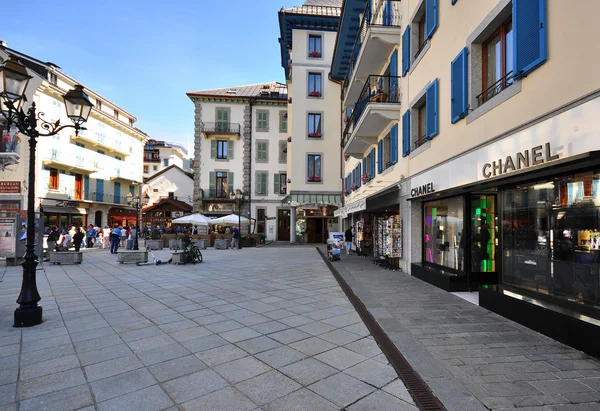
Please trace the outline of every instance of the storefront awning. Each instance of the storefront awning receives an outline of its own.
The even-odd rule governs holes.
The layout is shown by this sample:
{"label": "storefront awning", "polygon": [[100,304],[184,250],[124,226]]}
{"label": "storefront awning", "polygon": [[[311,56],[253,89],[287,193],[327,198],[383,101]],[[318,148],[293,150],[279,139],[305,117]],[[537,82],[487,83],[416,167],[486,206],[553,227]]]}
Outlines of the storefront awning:
{"label": "storefront awning", "polygon": [[346,205],[340,208],[334,212],[334,217],[339,217],[346,218],[348,214],[350,214],[361,211],[366,209],[366,199],[362,199]]}
{"label": "storefront awning", "polygon": [[309,205],[328,205],[338,207],[342,207],[342,198],[341,194],[329,193],[308,193],[291,193],[282,200],[282,204],[288,205],[292,207],[299,207]]}
{"label": "storefront awning", "polygon": [[71,207],[65,207],[47,206],[43,206],[42,204],[42,209],[44,214],[50,214],[48,213],[59,214],[65,214],[86,215],[87,213],[87,209],[83,208]]}

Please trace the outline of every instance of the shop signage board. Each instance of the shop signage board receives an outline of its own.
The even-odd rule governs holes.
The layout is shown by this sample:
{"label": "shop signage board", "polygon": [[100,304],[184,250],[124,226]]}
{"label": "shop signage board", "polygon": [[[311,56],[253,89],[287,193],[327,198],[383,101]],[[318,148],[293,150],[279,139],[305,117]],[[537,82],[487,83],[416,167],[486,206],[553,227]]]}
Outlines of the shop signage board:
{"label": "shop signage board", "polygon": [[0,218],[0,257],[7,258],[14,258],[16,250],[16,219],[12,218]]}
{"label": "shop signage board", "polygon": [[21,191],[21,183],[18,181],[0,181],[0,193],[20,193]]}
{"label": "shop signage board", "polygon": [[348,214],[358,212],[366,209],[366,198],[358,201],[351,203],[335,211],[334,212],[334,217],[339,217],[346,218]]}
{"label": "shop signage board", "polygon": [[563,160],[594,151],[600,150],[600,124],[597,120],[597,114],[600,110],[600,98],[596,98],[502,139],[464,154],[411,178],[411,187],[421,187],[433,182],[437,192],[507,175],[527,169],[532,169],[559,159]]}

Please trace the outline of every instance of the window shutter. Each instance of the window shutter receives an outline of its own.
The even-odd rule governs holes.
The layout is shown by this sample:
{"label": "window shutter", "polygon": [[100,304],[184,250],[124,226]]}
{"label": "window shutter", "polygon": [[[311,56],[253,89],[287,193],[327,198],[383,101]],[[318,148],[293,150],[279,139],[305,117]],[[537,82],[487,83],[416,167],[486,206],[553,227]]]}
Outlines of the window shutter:
{"label": "window shutter", "polygon": [[357,169],[357,186],[360,187],[361,185],[362,180],[361,177],[361,163],[358,163],[356,167]]}
{"label": "window shutter", "polygon": [[89,175],[85,175],[84,178],[84,199],[86,200],[90,200],[89,196],[90,186],[90,179]]}
{"label": "window shutter", "polygon": [[215,188],[216,190],[216,173],[214,172],[209,172],[209,189],[210,197],[215,197],[216,195]]}
{"label": "window shutter", "polygon": [[372,148],[370,155],[371,159],[370,170],[370,177],[373,178],[375,177],[375,148]]}
{"label": "window shutter", "polygon": [[398,124],[396,124],[392,127],[391,132],[391,152],[390,159],[392,164],[396,164],[398,161]]}
{"label": "window shutter", "polygon": [[467,89],[468,85],[467,72],[467,61],[468,49],[464,48],[452,62],[451,65],[451,122],[456,123],[466,115],[468,108]]}
{"label": "window shutter", "polygon": [[365,156],[362,160],[362,174],[367,174],[367,156]]}
{"label": "window shutter", "polygon": [[382,173],[383,169],[383,150],[382,152],[383,144],[383,140],[380,140],[378,143],[378,150],[377,148],[378,154],[378,172],[379,174]]}
{"label": "window shutter", "polygon": [[[397,50],[394,50],[390,58],[389,66],[390,70],[390,102],[397,102],[397,95],[398,97],[397,86],[398,82],[397,75],[398,75],[397,70],[397,63],[398,59],[397,54]],[[390,3],[392,2],[387,2]]]}
{"label": "window shutter", "polygon": [[281,163],[283,164],[287,163],[287,153],[284,153],[282,149],[287,148],[287,142],[285,141],[280,141],[279,144],[279,163]]}
{"label": "window shutter", "polygon": [[410,145],[411,141],[410,136],[410,115],[411,111],[409,109],[405,111],[402,117],[403,147],[403,157],[409,156],[411,148]]}
{"label": "window shutter", "polygon": [[228,147],[228,153],[227,155],[229,160],[232,160],[234,157],[234,142],[233,140],[229,140],[227,143]]}
{"label": "window shutter", "polygon": [[274,173],[274,194],[276,195],[280,193],[280,174],[276,173],[275,175]]}
{"label": "window shutter", "polygon": [[409,70],[410,66],[410,34],[411,26],[408,24],[402,36],[402,76],[405,76]]}
{"label": "window shutter", "polygon": [[437,28],[438,20],[437,22],[438,13],[437,0],[425,0],[426,4],[426,30],[428,39],[431,38]]}
{"label": "window shutter", "polygon": [[262,176],[262,184],[264,196],[268,194],[268,173],[263,173]]}
{"label": "window shutter", "polygon": [[426,109],[426,133],[429,139],[434,138],[438,133],[438,127],[439,123],[438,118],[438,79],[436,78],[428,87],[426,91],[426,100],[427,104]]}
{"label": "window shutter", "polygon": [[513,10],[513,24],[514,70],[516,78],[525,76],[546,61],[547,57],[547,40],[546,17],[546,0],[513,0],[512,4]]}
{"label": "window shutter", "polygon": [[215,159],[217,156],[217,141],[215,140],[211,140],[211,155],[210,153],[211,159]]}
{"label": "window shutter", "polygon": [[232,172],[227,172],[227,195],[228,197],[230,193],[235,191],[234,182],[234,173]]}

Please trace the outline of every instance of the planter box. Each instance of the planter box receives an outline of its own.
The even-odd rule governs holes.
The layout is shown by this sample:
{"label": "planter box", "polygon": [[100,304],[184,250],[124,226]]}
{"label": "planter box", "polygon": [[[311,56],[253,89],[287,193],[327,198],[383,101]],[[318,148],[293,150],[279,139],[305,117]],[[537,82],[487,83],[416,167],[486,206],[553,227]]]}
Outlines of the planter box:
{"label": "planter box", "polygon": [[83,252],[69,251],[61,251],[59,252],[53,252],[49,254],[50,263],[55,264],[81,264],[83,259]]}
{"label": "planter box", "polygon": [[148,262],[148,252],[144,250],[129,250],[127,251],[118,251],[117,258],[117,262],[121,263],[127,263]]}
{"label": "planter box", "polygon": [[224,250],[228,248],[228,240],[226,239],[216,239],[214,243],[214,245],[215,249],[220,250]]}
{"label": "planter box", "polygon": [[185,253],[182,251],[177,251],[172,253],[172,257],[171,264],[178,264],[176,265],[184,264],[186,263],[185,258]]}
{"label": "planter box", "polygon": [[200,235],[199,238],[206,241],[206,246],[208,247],[212,247],[214,243],[214,239],[212,234],[203,234],[205,235]]}
{"label": "planter box", "polygon": [[207,240],[202,239],[198,239],[198,240],[193,241],[193,244],[200,249],[207,249]]}
{"label": "planter box", "polygon": [[241,246],[244,247],[256,247],[256,243],[255,239],[242,239],[241,242]]}
{"label": "planter box", "polygon": [[180,249],[182,248],[180,239],[170,239],[168,245],[170,250]]}
{"label": "planter box", "polygon": [[147,240],[146,244],[149,249],[152,250],[162,250],[163,246],[163,241],[161,240],[155,240],[149,239],[151,240]]}

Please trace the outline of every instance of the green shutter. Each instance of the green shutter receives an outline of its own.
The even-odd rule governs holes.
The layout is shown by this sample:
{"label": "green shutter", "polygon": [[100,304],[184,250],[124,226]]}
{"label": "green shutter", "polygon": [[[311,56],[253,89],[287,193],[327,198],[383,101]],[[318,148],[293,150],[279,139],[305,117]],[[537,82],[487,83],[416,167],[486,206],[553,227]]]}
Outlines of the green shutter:
{"label": "green shutter", "polygon": [[282,132],[287,132],[287,117],[284,116],[287,115],[287,112],[283,111],[282,110],[279,114],[279,131]]}
{"label": "green shutter", "polygon": [[279,163],[281,163],[283,164],[287,163],[287,153],[284,153],[282,149],[287,148],[287,142],[285,141],[280,141],[279,144]]}
{"label": "green shutter", "polygon": [[217,156],[217,141],[215,140],[211,140],[211,159],[215,159]]}
{"label": "green shutter", "polygon": [[210,196],[214,197],[216,195],[215,191],[216,185],[216,176],[215,172],[209,172],[209,190]]}
{"label": "green shutter", "polygon": [[257,131],[269,131],[269,112],[267,111],[261,111],[257,112]]}
{"label": "green shutter", "polygon": [[274,194],[276,195],[280,193],[280,174],[276,173],[275,175],[274,173]]}
{"label": "green shutter", "polygon": [[228,159],[231,160],[234,158],[234,142],[233,140],[229,140],[228,143]]}
{"label": "green shutter", "polygon": [[234,173],[232,172],[228,172],[227,175],[227,187],[228,195],[235,190],[234,187]]}
{"label": "green shutter", "polygon": [[266,195],[268,194],[268,173],[264,172],[262,176],[262,182],[263,194]]}
{"label": "green shutter", "polygon": [[257,161],[265,162],[268,161],[268,154],[267,152],[268,146],[266,142],[257,142]]}

